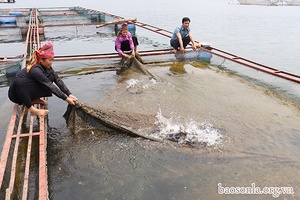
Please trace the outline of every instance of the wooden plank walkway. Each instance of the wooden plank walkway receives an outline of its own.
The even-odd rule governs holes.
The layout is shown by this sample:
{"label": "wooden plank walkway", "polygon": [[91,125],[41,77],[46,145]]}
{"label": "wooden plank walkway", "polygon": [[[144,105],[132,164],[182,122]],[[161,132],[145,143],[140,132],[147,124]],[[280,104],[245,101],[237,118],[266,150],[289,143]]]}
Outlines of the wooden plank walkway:
{"label": "wooden plank walkway", "polygon": [[[47,144],[46,135],[46,130],[45,118],[43,117],[30,116],[29,124],[26,118],[28,114],[26,107],[15,104],[9,125],[1,157],[0,166],[0,186],[2,191],[6,186],[5,193],[5,200],[13,199],[21,194],[18,193],[22,190],[22,199],[28,199],[28,186],[29,182],[38,182],[38,194],[33,195],[40,197],[37,199],[48,199],[47,173],[46,148]],[[38,176],[34,177],[34,180],[30,180],[29,173],[34,167],[31,158],[36,156],[31,154],[35,151],[35,146],[39,147],[39,153]],[[33,145],[33,138],[37,138],[39,145]],[[25,153],[25,163],[21,163],[17,162],[20,158],[24,158]],[[9,183],[4,183],[4,175],[8,176]],[[38,128],[33,124],[36,119]],[[25,169],[21,173],[17,168]],[[23,189],[17,187],[23,184]],[[22,132],[28,130],[29,125],[29,132]],[[8,156],[12,154],[12,159]],[[24,141],[21,145],[21,140]],[[25,148],[22,148],[25,144]]]}
{"label": "wooden plank walkway", "polygon": [[[47,146],[47,126],[44,116],[36,117],[38,116],[31,116],[26,107],[15,104],[13,110],[8,128],[0,162],[0,198],[5,200],[16,199],[20,199],[24,200],[31,199],[47,200],[48,198],[47,163],[47,154],[46,150]],[[31,53],[40,46],[39,33],[39,27],[37,17],[37,9],[32,9],[27,33],[24,57],[22,68],[26,67],[26,59],[28,52]],[[39,189],[36,191],[29,191],[29,186],[33,184],[38,184],[34,187]],[[34,105],[42,109],[43,109],[43,105]],[[27,120],[27,116],[29,116],[29,120]],[[37,146],[39,150],[35,150]],[[39,155],[35,155],[37,151]],[[38,159],[38,163],[34,162]]]}

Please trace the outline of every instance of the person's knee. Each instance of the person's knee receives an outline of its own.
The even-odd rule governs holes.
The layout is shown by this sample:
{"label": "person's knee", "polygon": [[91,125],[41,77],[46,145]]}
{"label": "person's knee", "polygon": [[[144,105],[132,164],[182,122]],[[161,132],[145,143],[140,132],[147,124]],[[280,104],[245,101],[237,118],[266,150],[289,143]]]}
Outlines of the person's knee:
{"label": "person's knee", "polygon": [[179,40],[177,39],[170,41],[170,44],[173,48],[178,49],[179,47]]}
{"label": "person's knee", "polygon": [[185,42],[189,43],[191,41],[189,36],[187,36],[183,38],[183,42]]}
{"label": "person's knee", "polygon": [[183,45],[185,49],[186,47],[190,42],[191,41],[189,36],[187,36],[183,38]]}
{"label": "person's knee", "polygon": [[139,44],[138,40],[136,36],[132,36],[132,38],[134,45],[135,46],[139,45]]}

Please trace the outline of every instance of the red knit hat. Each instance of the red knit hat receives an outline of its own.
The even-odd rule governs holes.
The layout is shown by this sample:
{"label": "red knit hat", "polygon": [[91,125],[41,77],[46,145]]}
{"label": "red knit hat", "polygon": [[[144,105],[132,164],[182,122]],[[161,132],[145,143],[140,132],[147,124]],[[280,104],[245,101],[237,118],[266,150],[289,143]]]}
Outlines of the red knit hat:
{"label": "red knit hat", "polygon": [[43,58],[50,59],[54,58],[54,54],[53,43],[51,42],[46,42],[42,47],[37,50],[34,51],[30,60],[30,64],[28,65],[27,66],[27,71],[28,73],[31,69],[38,61],[37,57],[39,58]]}
{"label": "red knit hat", "polygon": [[48,42],[46,43],[40,48],[39,49],[37,52],[37,56],[40,58],[54,58],[54,51],[53,44],[52,42]]}

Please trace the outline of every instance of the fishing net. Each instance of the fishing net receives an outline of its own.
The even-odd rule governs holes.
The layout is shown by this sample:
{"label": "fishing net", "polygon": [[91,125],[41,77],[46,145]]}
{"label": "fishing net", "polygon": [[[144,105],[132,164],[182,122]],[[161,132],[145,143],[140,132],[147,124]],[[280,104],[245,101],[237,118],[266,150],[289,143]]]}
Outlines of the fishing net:
{"label": "fishing net", "polygon": [[[172,76],[167,68],[153,67],[149,73],[149,66],[143,64],[134,57],[125,61],[121,67],[119,74],[117,83],[105,90],[105,94],[99,92],[95,90],[93,99],[87,103],[79,103],[75,106],[69,106],[65,116],[69,129],[74,133],[92,129],[107,129],[114,130],[131,134],[156,141],[162,141],[166,142],[171,141],[175,142],[181,145],[197,145],[212,146],[219,143],[219,141],[222,137],[222,130],[205,121],[199,113],[206,113],[201,107],[203,106],[207,109],[208,107],[203,104],[196,103],[202,101],[203,95],[198,95],[194,87],[189,87],[183,82],[190,81],[196,83],[189,78],[185,81],[185,76],[176,78]],[[204,85],[202,80],[201,85]]]}
{"label": "fishing net", "polygon": [[127,58],[129,59],[123,57],[120,63],[121,63],[121,67],[117,72],[118,74],[127,73],[138,72],[143,74],[152,78],[154,78],[154,76],[146,69],[142,63],[143,62],[140,56],[137,53],[136,57]]}
{"label": "fishing net", "polygon": [[[162,139],[151,134],[159,128],[155,123],[155,116],[138,113],[128,112],[120,110],[113,110],[108,108],[102,107],[93,107],[86,104],[81,103],[77,103],[76,106],[68,106],[67,111],[64,116],[67,120],[68,127],[75,133],[83,129],[98,128],[105,129],[106,126],[115,130],[132,134],[157,141],[162,141]],[[132,57],[121,61],[121,68],[118,73],[123,75],[133,73],[139,73],[149,77],[150,78],[155,78],[144,66],[139,60],[142,60],[139,58]]]}
{"label": "fishing net", "polygon": [[159,128],[155,124],[155,116],[151,115],[147,115],[139,113],[135,113],[118,110],[114,110],[102,107],[97,106],[97,108],[81,103],[77,103],[76,106],[68,106],[67,111],[64,116],[66,118],[68,127],[74,134],[82,130],[91,129],[99,129],[106,130],[109,128],[118,131],[135,135],[149,139],[157,141],[162,141],[162,139],[152,135],[153,132]]}

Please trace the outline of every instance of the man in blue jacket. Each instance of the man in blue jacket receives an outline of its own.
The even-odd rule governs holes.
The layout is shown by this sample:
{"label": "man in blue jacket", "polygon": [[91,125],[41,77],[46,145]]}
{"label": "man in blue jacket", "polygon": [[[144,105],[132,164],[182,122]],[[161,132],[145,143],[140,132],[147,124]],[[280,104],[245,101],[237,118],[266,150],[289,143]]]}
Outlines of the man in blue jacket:
{"label": "man in blue jacket", "polygon": [[193,50],[196,50],[196,45],[193,37],[191,33],[191,31],[189,27],[190,23],[190,19],[188,17],[184,17],[182,20],[182,24],[180,27],[176,27],[176,28],[170,41],[171,46],[174,48],[175,54],[179,50],[180,53],[184,53],[186,47],[191,41]]}

